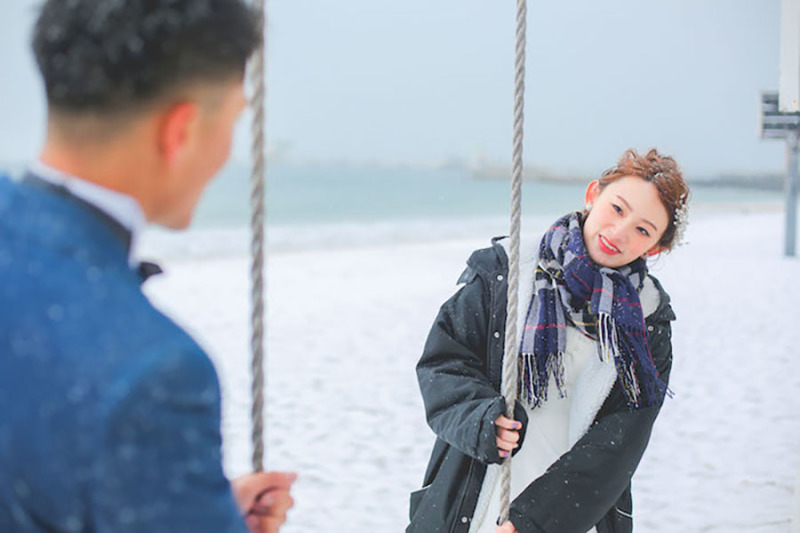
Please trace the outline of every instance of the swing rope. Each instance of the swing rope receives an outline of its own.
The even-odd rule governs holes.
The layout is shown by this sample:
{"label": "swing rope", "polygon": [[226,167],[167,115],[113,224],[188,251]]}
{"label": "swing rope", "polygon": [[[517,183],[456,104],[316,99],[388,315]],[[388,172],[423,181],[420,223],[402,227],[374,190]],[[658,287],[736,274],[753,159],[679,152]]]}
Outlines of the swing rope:
{"label": "swing rope", "polygon": [[[519,274],[519,257],[521,222],[521,193],[523,162],[525,65],[526,29],[527,10],[526,0],[517,0],[514,111],[511,198],[511,220],[507,304],[507,312],[505,330],[505,345],[503,371],[503,394],[506,404],[506,417],[513,419],[518,389],[518,360],[517,321]],[[511,456],[504,460],[501,471],[500,515],[498,524],[502,524],[508,520],[510,503]]]}
{"label": "swing rope", "polygon": [[253,92],[251,100],[251,107],[253,112],[251,133],[252,137],[252,170],[250,182],[251,232],[250,252],[251,256],[251,342],[252,408],[251,413],[252,429],[251,438],[253,447],[252,458],[252,468],[254,472],[262,472],[264,467],[264,296],[265,206],[266,135],[265,131],[266,61],[266,11],[265,0],[255,0],[255,7],[258,27],[262,30],[262,44],[254,53],[250,61],[250,81]]}

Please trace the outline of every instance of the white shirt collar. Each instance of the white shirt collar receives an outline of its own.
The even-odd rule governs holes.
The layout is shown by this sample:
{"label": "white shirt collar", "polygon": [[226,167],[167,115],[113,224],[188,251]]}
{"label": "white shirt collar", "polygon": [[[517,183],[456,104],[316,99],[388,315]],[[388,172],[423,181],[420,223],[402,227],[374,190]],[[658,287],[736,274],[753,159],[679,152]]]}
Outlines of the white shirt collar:
{"label": "white shirt collar", "polygon": [[146,217],[140,205],[132,196],[109,189],[61,171],[45,164],[40,161],[36,161],[30,165],[30,171],[38,177],[46,181],[63,187],[75,196],[99,209],[118,222],[131,233],[131,244],[129,254],[129,262],[135,265],[135,251],[139,236],[146,223]]}

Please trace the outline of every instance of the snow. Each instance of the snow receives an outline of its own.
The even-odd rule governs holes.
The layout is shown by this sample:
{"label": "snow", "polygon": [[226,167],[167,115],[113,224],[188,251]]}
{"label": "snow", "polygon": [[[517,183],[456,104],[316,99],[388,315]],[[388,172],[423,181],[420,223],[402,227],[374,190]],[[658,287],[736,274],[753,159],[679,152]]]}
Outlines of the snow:
{"label": "snow", "polygon": [[[413,369],[438,306],[455,290],[455,282],[472,250],[488,244],[491,233],[432,241],[433,225],[424,241],[278,250],[268,256],[267,468],[299,472],[294,492],[296,504],[282,533],[400,531],[406,526],[408,493],[419,486],[434,438],[426,423]],[[800,459],[800,368],[796,304],[800,299],[797,260],[782,257],[783,219],[779,211],[696,210],[687,233],[689,244],[653,262],[651,269],[670,294],[678,318],[673,327],[674,366],[670,385],[676,396],[667,402],[654,430],[650,446],[634,479],[634,510],[636,530],[656,533],[682,531],[767,533],[787,531],[794,511]],[[149,296],[206,345],[218,368],[224,391],[223,433],[226,471],[233,476],[249,471],[249,260],[239,253],[193,258],[175,253],[162,263],[166,273],[147,282]],[[531,237],[538,239],[546,221],[536,221]]]}

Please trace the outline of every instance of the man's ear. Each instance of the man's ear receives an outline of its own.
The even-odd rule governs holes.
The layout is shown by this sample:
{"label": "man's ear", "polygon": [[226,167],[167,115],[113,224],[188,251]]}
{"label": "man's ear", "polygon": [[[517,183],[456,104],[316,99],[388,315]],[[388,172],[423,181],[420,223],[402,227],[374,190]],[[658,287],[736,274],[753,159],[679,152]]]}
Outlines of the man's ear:
{"label": "man's ear", "polygon": [[181,155],[189,140],[192,126],[197,113],[197,106],[193,103],[186,102],[173,105],[164,112],[159,133],[159,145],[161,153],[165,158],[168,165],[173,165]]}
{"label": "man's ear", "polygon": [[599,181],[594,179],[587,187],[585,198],[585,205],[590,206],[594,204],[601,191]]}

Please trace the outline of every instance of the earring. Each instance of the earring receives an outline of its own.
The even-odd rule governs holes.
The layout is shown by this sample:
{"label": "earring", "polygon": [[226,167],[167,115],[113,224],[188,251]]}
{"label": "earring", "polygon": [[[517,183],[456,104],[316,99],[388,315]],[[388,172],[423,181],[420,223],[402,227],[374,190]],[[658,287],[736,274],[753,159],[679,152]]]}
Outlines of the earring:
{"label": "earring", "polygon": [[587,203],[586,206],[585,205],[587,211],[591,209],[592,208],[592,204],[591,203]]}

